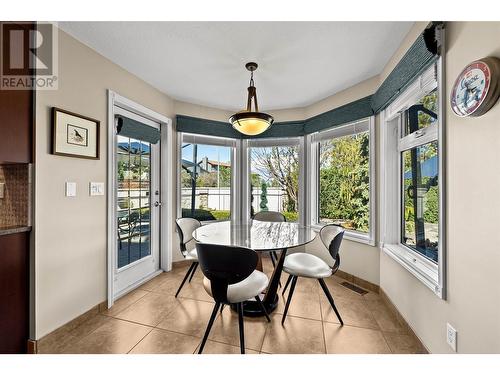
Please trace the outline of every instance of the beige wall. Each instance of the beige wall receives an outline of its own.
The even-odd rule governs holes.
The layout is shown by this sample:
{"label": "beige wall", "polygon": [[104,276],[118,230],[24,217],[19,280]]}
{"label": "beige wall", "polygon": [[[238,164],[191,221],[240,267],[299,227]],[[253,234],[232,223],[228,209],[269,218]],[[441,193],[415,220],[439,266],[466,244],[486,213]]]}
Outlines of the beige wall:
{"label": "beige wall", "polygon": [[[427,347],[433,353],[451,353],[446,341],[446,322],[451,323],[458,331],[458,353],[500,353],[500,283],[498,268],[500,264],[500,237],[498,233],[500,226],[500,174],[498,168],[500,164],[500,103],[493,107],[487,114],[478,118],[460,118],[454,115],[447,102],[446,109],[447,207],[447,281],[448,299],[444,301],[435,296],[432,292],[386,255],[381,255],[381,286]],[[446,98],[450,98],[450,92],[455,78],[466,64],[476,59],[491,55],[500,57],[500,23],[450,22],[446,28]]]}
{"label": "beige wall", "polygon": [[[106,182],[107,120],[107,88],[112,90],[166,116],[173,117],[173,101],[163,94],[61,31],[59,35],[59,89],[55,91],[38,91],[36,106],[37,133],[36,138],[36,212],[35,217],[36,233],[35,237],[36,257],[36,339],[41,337],[81,314],[97,304],[106,300],[106,196],[89,197],[87,184],[91,181]],[[101,121],[100,160],[89,160],[50,155],[50,109],[52,105],[97,119]],[[67,199],[64,195],[65,181],[77,182],[77,197]]]}

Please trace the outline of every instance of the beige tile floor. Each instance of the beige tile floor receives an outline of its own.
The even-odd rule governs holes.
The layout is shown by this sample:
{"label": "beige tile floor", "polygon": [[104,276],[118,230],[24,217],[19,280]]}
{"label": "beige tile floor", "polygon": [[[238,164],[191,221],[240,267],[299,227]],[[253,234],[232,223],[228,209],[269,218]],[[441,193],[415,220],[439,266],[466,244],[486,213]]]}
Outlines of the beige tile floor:
{"label": "beige tile floor", "polygon": [[[61,330],[40,342],[39,353],[142,353],[187,354],[196,353],[213,307],[213,302],[202,287],[202,272],[198,270],[191,283],[185,285],[177,300],[174,295],[187,269],[188,265],[160,275],[118,300],[111,309],[95,315],[70,330]],[[334,276],[326,281],[346,325],[340,325],[317,281],[299,278],[285,325],[280,324],[285,301],[280,297],[279,306],[272,315],[272,322],[268,324],[265,318],[245,318],[245,345],[249,354],[286,353],[322,354],[339,353],[423,353],[421,346],[412,336],[408,335],[376,293],[369,293],[362,296],[340,285],[343,280]],[[239,353],[239,340],[237,315],[227,307],[216,319],[203,353],[222,354]],[[273,269],[268,258],[264,258],[264,270],[270,275]],[[286,278],[283,274],[282,285]]]}

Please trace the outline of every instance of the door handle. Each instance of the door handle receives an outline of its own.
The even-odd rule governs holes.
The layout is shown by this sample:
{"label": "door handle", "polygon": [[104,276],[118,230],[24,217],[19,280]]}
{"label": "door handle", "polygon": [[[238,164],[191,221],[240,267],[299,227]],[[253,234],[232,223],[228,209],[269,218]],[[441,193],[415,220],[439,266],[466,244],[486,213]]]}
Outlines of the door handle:
{"label": "door handle", "polygon": [[158,207],[162,205],[162,203],[157,201],[154,203],[155,208],[156,207]]}

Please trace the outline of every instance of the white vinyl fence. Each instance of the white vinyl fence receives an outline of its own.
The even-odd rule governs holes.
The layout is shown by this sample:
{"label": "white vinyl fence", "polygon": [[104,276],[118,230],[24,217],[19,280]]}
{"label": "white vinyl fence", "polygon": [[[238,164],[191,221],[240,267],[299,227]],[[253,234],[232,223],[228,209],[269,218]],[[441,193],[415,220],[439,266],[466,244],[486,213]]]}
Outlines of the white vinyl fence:
{"label": "white vinyl fence", "polygon": [[[211,187],[203,188],[197,187],[196,189],[195,208],[199,208],[213,210],[230,210],[230,188],[223,188]],[[270,211],[278,211],[282,210],[285,199],[285,192],[279,188],[267,188],[267,206]],[[181,197],[181,207],[191,207],[191,188],[182,188]],[[261,189],[253,189],[253,196],[254,198],[252,204],[255,212],[260,212],[261,193]]]}

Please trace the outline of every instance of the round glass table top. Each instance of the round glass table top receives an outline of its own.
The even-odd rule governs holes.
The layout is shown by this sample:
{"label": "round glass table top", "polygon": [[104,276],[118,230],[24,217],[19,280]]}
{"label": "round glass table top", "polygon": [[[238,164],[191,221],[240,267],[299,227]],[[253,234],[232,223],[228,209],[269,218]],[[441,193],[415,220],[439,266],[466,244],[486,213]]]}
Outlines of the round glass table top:
{"label": "round glass table top", "polygon": [[265,251],[296,247],[311,242],[316,236],[316,232],[309,227],[304,227],[297,223],[287,222],[269,222],[250,220],[247,224],[242,224],[226,221],[204,225],[193,232],[194,239],[199,242],[204,243],[250,248],[256,251]]}

